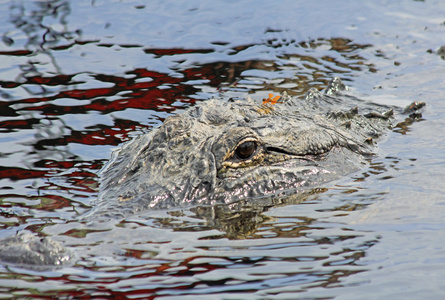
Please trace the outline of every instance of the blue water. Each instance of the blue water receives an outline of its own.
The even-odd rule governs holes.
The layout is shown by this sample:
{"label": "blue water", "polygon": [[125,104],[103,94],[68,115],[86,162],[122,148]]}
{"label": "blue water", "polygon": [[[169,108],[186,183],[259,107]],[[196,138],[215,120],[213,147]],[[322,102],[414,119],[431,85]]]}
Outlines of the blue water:
{"label": "blue water", "polygon": [[[445,227],[445,133],[445,60],[437,52],[445,43],[445,2],[437,1],[81,1],[4,1],[0,3],[0,229],[0,238],[24,232],[42,236],[50,236],[73,251],[73,263],[60,269],[39,271],[5,265],[0,266],[0,293],[2,297],[115,298],[220,299],[438,299],[444,296],[445,244],[442,240]],[[80,216],[89,211],[97,194],[98,172],[119,144],[160,125],[165,118],[212,97],[261,99],[284,91],[299,97],[313,87],[322,89],[333,76],[341,77],[354,94],[365,100],[402,107],[413,101],[427,101],[422,120],[413,124],[405,123],[388,134],[379,145],[378,156],[359,172],[323,186],[324,190],[301,203],[293,202],[235,216],[217,208],[212,212],[195,207],[168,211],[158,210],[90,227],[78,221]]]}

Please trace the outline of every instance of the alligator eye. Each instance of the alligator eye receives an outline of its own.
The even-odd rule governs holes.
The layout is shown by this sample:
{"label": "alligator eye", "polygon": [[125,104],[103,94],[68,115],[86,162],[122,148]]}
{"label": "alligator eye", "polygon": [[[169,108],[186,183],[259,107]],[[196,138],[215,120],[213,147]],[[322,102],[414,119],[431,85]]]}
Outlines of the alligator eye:
{"label": "alligator eye", "polygon": [[247,159],[252,156],[255,152],[257,148],[257,143],[253,141],[247,141],[245,142],[244,142],[239,145],[238,146],[235,151],[236,156],[240,159]]}

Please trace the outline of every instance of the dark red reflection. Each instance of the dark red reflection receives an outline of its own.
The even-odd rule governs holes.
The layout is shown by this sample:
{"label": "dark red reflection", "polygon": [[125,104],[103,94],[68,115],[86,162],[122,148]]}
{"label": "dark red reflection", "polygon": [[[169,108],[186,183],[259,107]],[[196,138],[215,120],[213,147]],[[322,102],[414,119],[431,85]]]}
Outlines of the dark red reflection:
{"label": "dark red reflection", "polygon": [[8,178],[12,180],[14,180],[36,178],[46,177],[48,172],[49,171],[43,171],[26,169],[15,167],[6,167],[0,166],[0,178]]}
{"label": "dark red reflection", "polygon": [[0,55],[11,56],[26,56],[32,54],[33,52],[29,50],[15,50],[11,51],[0,51]]}
{"label": "dark red reflection", "polygon": [[29,118],[31,119],[21,120],[10,120],[0,121],[0,132],[2,131],[9,132],[14,131],[18,129],[31,129],[33,125],[37,124],[41,121],[40,120],[35,118]]}

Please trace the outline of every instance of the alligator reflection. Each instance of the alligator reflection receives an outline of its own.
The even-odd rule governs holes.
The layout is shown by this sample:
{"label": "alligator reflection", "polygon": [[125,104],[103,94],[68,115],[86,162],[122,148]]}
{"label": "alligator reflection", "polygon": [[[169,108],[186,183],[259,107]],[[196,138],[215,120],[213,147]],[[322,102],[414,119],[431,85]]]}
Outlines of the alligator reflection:
{"label": "alligator reflection", "polygon": [[[297,204],[302,202],[312,195],[320,194],[328,190],[320,188],[294,194],[288,193],[288,195],[266,199],[251,199],[230,204],[207,206],[198,206],[190,209],[195,215],[198,218],[206,221],[207,227],[216,229],[224,233],[224,236],[210,237],[215,239],[224,237],[232,239],[258,238],[257,229],[272,219],[264,214],[272,207],[285,206],[283,205]],[[297,231],[305,228],[305,226],[310,224],[312,220],[307,219]],[[299,236],[298,234],[292,236]]]}

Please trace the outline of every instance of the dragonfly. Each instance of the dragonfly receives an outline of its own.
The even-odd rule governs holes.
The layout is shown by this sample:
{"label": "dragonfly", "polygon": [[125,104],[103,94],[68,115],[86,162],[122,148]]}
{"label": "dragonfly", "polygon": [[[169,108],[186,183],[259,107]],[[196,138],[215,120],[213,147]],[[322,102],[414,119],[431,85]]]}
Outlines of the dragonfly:
{"label": "dragonfly", "polygon": [[280,95],[274,97],[274,95],[272,94],[268,94],[268,98],[263,99],[262,105],[271,104],[271,105],[275,105],[277,103],[283,103],[278,101],[281,97]]}

